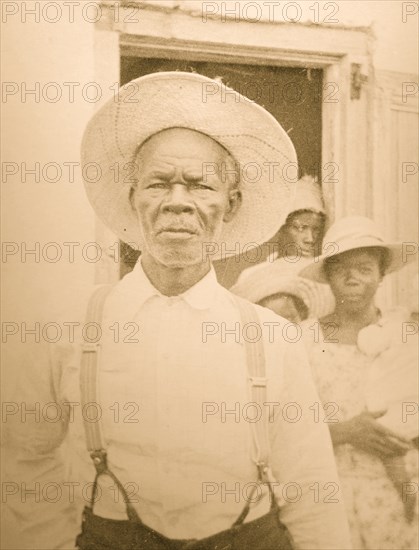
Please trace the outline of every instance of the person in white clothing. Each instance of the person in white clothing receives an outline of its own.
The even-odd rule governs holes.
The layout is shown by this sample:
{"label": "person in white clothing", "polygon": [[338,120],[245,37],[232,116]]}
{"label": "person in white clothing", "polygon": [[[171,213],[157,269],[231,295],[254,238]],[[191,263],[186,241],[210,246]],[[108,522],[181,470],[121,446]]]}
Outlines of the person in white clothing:
{"label": "person in white clothing", "polygon": [[326,242],[335,243],[335,252],[324,254],[302,271],[302,275],[319,283],[328,282],[335,296],[336,308],[324,317],[307,319],[303,325],[309,352],[310,363],[320,396],[333,421],[329,425],[350,526],[353,548],[369,550],[417,549],[419,544],[417,505],[418,449],[418,344],[417,331],[409,320],[409,312],[402,307],[384,312],[376,306],[375,298],[379,285],[386,275],[397,271],[416,260],[418,254],[406,254],[403,244],[386,240],[375,222],[362,216],[348,216],[336,221],[329,229],[325,237]]}
{"label": "person in white clothing", "polygon": [[[227,95],[218,83],[195,73],[155,73],[135,80],[138,102],[127,101],[128,86],[98,111],[88,125],[82,145],[82,163],[97,162],[102,168],[100,182],[85,181],[87,194],[98,216],[124,241],[135,245],[143,253],[134,269],[107,293],[102,317],[97,386],[90,400],[85,396],[91,370],[83,370],[98,349],[82,332],[81,341],[36,353],[19,398],[26,403],[56,404],[61,412],[59,423],[44,418],[23,424],[18,415],[11,415],[7,443],[13,455],[9,479],[73,488],[74,499],[64,497],[53,502],[48,493],[29,505],[16,495],[8,496],[10,518],[19,523],[19,548],[70,548],[76,539],[80,550],[123,550],[196,549],[267,550],[295,548],[309,550],[350,549],[349,535],[327,425],[312,412],[318,400],[302,345],[294,335],[282,332],[285,320],[266,309],[241,302],[218,283],[210,261],[235,242],[263,243],[274,233],[278,216],[292,193],[292,185],[279,178],[270,179],[269,163],[297,162],[293,145],[280,125],[267,111],[231,90]],[[262,176],[258,184],[246,181],[238,168],[248,161],[262,165]],[[94,492],[81,520],[87,487],[94,482]],[[258,376],[249,376],[248,365],[259,365]],[[258,321],[244,322],[243,311],[250,312]],[[136,178],[124,177],[125,166],[129,165]],[[115,177],[115,164],[121,168],[120,179]],[[249,358],[250,349],[257,349],[257,357]],[[91,454],[84,448],[87,437]]]}

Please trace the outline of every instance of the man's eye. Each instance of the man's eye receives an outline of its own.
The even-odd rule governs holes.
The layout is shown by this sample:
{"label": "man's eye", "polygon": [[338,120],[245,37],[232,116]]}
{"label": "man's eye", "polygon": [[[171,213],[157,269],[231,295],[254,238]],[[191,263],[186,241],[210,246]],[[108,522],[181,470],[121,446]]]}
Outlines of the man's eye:
{"label": "man's eye", "polygon": [[163,182],[156,182],[151,184],[146,188],[151,189],[162,189],[167,187],[167,184]]}
{"label": "man's eye", "polygon": [[190,186],[191,189],[202,190],[212,190],[212,188],[206,185],[198,183],[192,183]]}

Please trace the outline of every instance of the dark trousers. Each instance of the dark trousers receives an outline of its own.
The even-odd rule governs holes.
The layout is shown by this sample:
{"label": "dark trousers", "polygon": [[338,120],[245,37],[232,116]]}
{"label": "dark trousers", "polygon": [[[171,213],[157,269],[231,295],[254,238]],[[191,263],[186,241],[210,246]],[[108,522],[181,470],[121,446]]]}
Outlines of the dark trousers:
{"label": "dark trousers", "polygon": [[79,550],[293,550],[291,538],[285,526],[280,522],[278,509],[275,505],[269,513],[253,521],[241,524],[201,540],[179,540],[169,539],[145,525],[141,521],[105,519],[94,515],[91,508],[86,507],[83,514],[82,532],[78,537],[76,543]]}

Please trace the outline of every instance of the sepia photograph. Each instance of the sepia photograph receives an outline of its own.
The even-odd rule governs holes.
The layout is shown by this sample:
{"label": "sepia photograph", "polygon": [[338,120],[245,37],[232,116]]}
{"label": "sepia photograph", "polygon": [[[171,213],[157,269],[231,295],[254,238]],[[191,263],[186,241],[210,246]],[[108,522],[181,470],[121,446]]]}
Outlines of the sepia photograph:
{"label": "sepia photograph", "polygon": [[419,550],[419,2],[398,0],[55,0],[1,0],[1,318],[1,550]]}

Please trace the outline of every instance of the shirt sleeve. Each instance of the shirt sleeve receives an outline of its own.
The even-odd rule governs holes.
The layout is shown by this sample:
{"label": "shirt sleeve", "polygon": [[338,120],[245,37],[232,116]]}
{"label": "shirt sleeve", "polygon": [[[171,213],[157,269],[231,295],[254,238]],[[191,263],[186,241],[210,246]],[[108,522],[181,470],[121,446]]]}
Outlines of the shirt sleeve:
{"label": "shirt sleeve", "polygon": [[[280,405],[271,426],[271,465],[274,476],[280,482],[279,493],[285,501],[280,514],[281,519],[287,526],[294,540],[296,548],[303,550],[345,550],[351,548],[349,529],[345,513],[328,426],[324,419],[323,408],[315,388],[303,345],[300,341],[294,343],[285,343],[286,349],[283,355],[283,371],[279,399]],[[333,414],[328,414],[329,421],[333,420]]]}
{"label": "shirt sleeve", "polygon": [[4,418],[3,465],[3,481],[5,512],[3,537],[8,548],[29,549],[71,549],[75,547],[75,533],[77,533],[76,514],[71,491],[71,486],[67,481],[67,466],[65,462],[65,439],[68,428],[68,409],[60,403],[59,389],[61,366],[58,353],[54,352],[49,344],[39,343],[23,350],[13,367],[20,369],[14,400],[7,403],[7,414]]}

